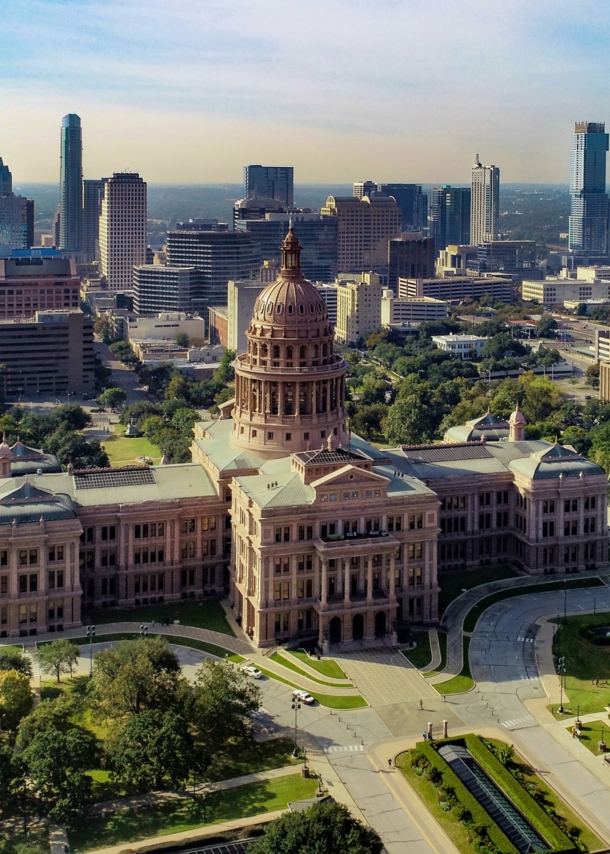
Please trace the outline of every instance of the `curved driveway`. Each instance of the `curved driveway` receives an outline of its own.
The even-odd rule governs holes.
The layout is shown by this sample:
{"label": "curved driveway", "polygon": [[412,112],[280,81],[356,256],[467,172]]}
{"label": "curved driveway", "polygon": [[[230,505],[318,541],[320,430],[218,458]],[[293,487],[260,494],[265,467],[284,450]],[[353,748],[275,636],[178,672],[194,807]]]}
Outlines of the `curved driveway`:
{"label": "curved driveway", "polygon": [[[471,671],[478,686],[471,692],[451,698],[452,706],[466,726],[476,728],[486,724],[499,724],[512,734],[511,739],[515,744],[568,802],[584,808],[584,815],[606,835],[610,836],[610,772],[601,759],[594,759],[586,748],[566,736],[565,728],[569,722],[556,722],[544,708],[548,701],[538,671],[535,654],[536,638],[540,628],[539,620],[544,617],[564,613],[564,592],[560,591],[525,595],[498,603],[483,613],[473,634],[470,650]],[[568,591],[568,612],[575,614],[593,610],[593,596],[597,611],[610,611],[610,588],[593,588],[589,590]]]}

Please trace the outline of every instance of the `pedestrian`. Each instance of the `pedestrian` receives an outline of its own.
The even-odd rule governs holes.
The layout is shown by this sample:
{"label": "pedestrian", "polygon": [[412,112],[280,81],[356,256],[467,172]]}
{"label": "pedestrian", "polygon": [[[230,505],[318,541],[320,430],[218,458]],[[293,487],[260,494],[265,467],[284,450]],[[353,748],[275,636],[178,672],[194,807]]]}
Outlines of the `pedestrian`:
{"label": "pedestrian", "polygon": [[576,736],[576,727],[573,727],[572,730],[572,737],[575,738]]}
{"label": "pedestrian", "polygon": [[155,621],[153,618],[151,621],[151,627],[154,628],[155,626]]}
{"label": "pedestrian", "polygon": [[597,678],[595,683],[596,687],[599,687],[599,678]]}
{"label": "pedestrian", "polygon": [[390,771],[392,767],[392,758],[388,759],[388,767]]}
{"label": "pedestrian", "polygon": [[425,730],[422,735],[423,735],[423,740],[426,741],[427,741],[427,733]]}
{"label": "pedestrian", "polygon": [[419,702],[420,710],[423,710],[423,701],[421,698]]}

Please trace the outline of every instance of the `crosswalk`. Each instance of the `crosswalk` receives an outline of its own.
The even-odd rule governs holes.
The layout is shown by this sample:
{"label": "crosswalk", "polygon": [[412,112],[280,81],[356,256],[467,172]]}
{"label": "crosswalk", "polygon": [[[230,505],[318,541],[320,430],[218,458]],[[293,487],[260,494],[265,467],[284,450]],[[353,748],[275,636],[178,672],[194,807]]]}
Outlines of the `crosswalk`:
{"label": "crosswalk", "polygon": [[518,636],[517,641],[520,642],[529,643],[533,643],[533,638],[529,637]]}
{"label": "crosswalk", "polygon": [[520,717],[510,720],[501,722],[502,726],[508,729],[513,729],[525,725],[529,725],[530,723],[534,723],[534,719],[529,715],[524,716]]}
{"label": "crosswalk", "polygon": [[330,747],[324,747],[324,753],[326,754],[345,753],[349,752],[353,753],[364,752],[364,746],[360,744],[361,745],[337,745]]}

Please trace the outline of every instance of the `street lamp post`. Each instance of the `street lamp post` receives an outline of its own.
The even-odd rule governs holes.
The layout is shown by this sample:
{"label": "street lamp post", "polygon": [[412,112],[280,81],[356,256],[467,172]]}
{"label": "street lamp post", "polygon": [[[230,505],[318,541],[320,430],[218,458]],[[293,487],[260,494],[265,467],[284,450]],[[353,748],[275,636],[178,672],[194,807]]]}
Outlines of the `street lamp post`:
{"label": "street lamp post", "polygon": [[563,705],[563,675],[565,671],[565,656],[559,658],[558,661],[557,670],[559,674],[560,684],[560,704],[558,710],[559,714],[563,714],[564,710]]}
{"label": "street lamp post", "polygon": [[297,740],[298,714],[299,709],[300,711],[301,705],[300,701],[297,697],[293,697],[292,702],[292,708],[294,711],[295,720],[294,725],[294,742],[293,757],[298,758],[299,754]]}
{"label": "street lamp post", "polygon": [[90,645],[90,671],[89,675],[91,679],[93,674],[92,659],[92,649],[93,639],[96,633],[96,629],[95,625],[88,625],[87,628],[87,636],[89,637]]}
{"label": "street lamp post", "polygon": [[564,626],[567,626],[567,579],[564,579]]}

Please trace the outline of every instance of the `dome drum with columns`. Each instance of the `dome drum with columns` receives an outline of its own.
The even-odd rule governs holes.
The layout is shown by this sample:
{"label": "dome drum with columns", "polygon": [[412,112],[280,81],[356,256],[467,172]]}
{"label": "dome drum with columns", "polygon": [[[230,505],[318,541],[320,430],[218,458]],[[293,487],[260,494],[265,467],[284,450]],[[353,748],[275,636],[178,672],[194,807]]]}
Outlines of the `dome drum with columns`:
{"label": "dome drum with columns", "polygon": [[247,352],[239,356],[236,363],[235,404],[233,411],[232,443],[270,457],[320,447],[332,436],[338,447],[346,438],[344,402],[345,396],[345,362],[334,350],[334,330],[329,320],[325,302],[312,283],[305,279],[300,270],[300,245],[291,228],[282,246],[282,267],[277,280],[266,287],[259,295],[247,333]]}

